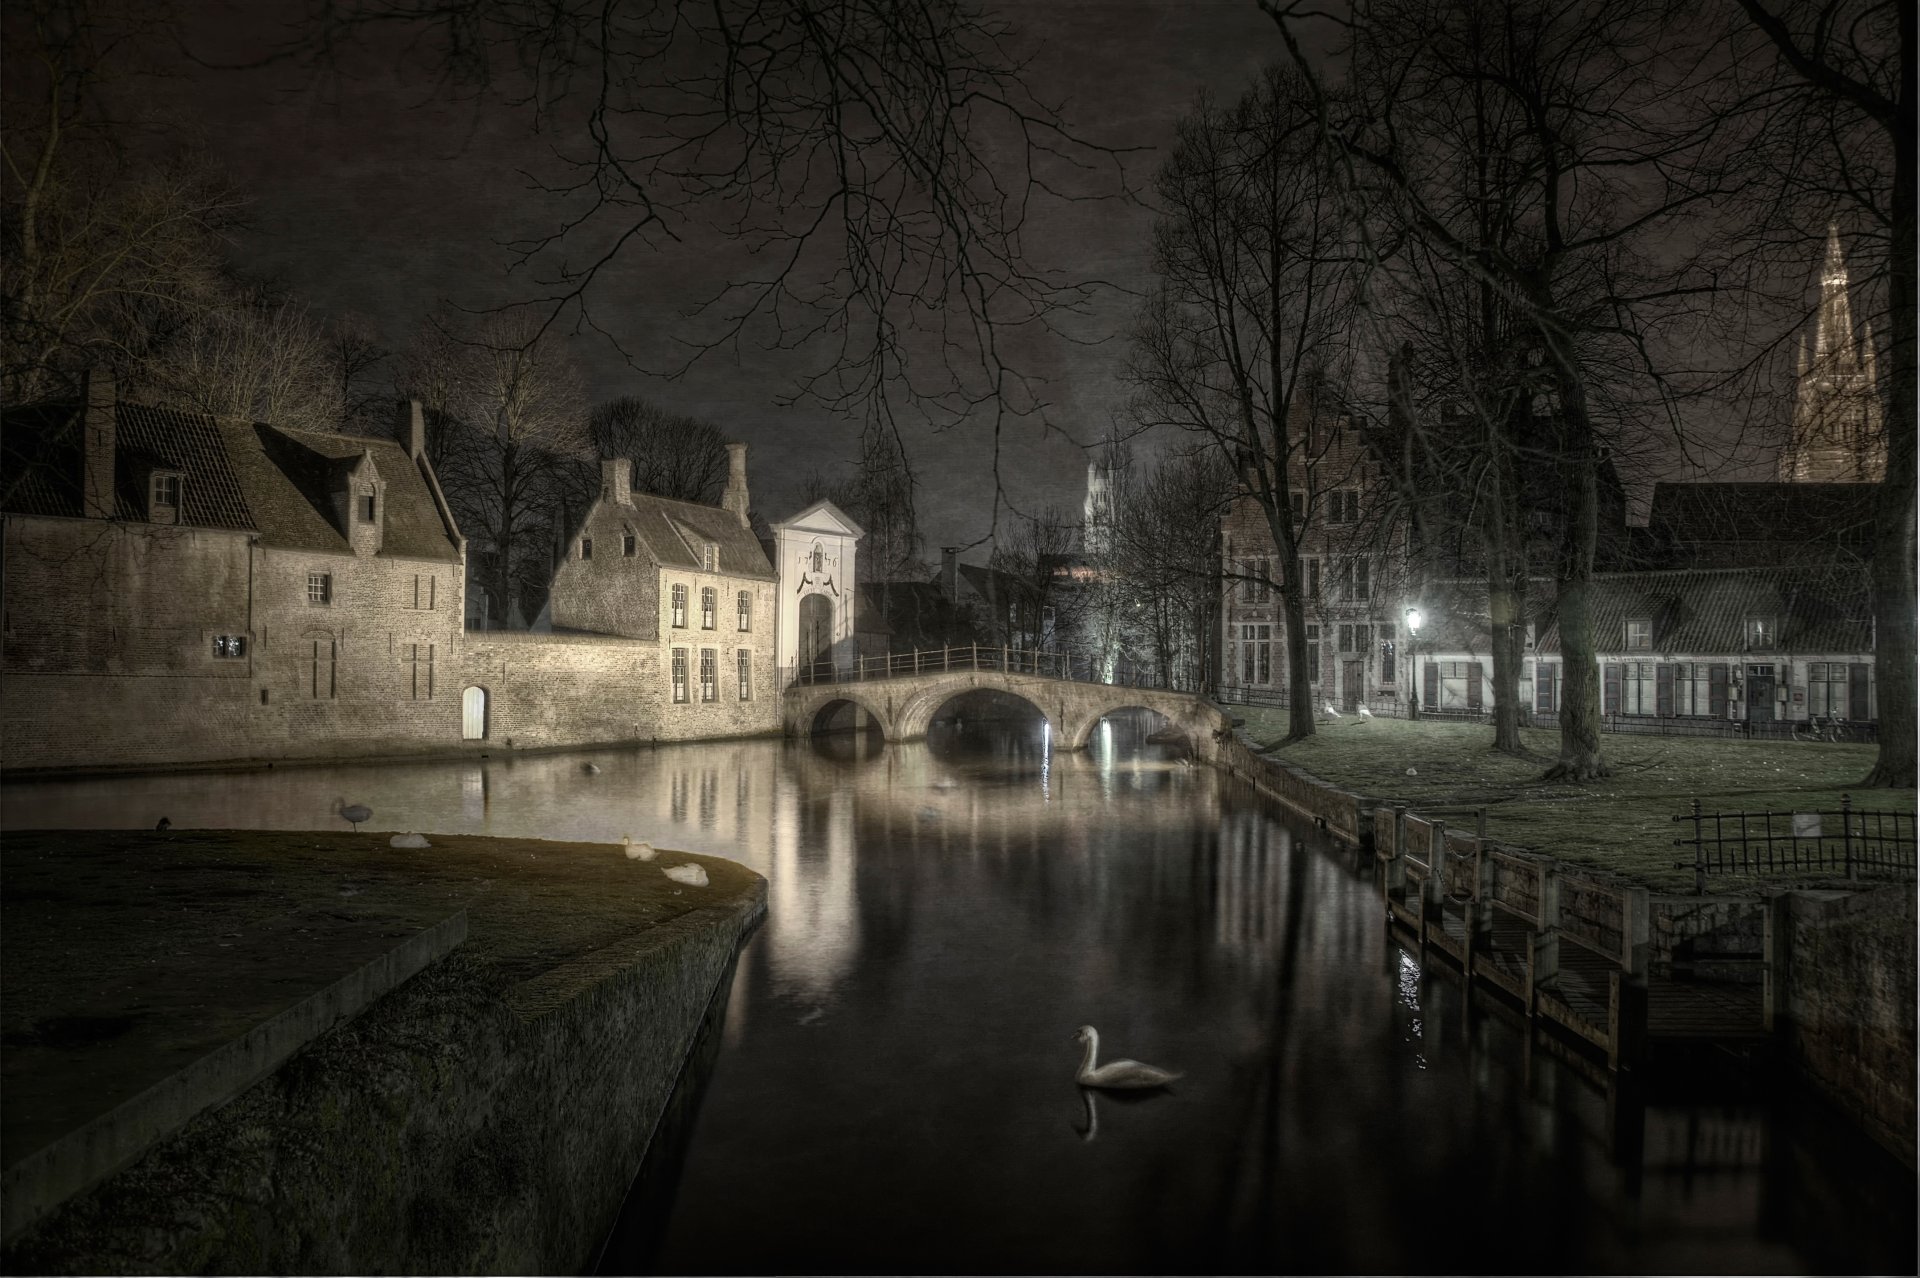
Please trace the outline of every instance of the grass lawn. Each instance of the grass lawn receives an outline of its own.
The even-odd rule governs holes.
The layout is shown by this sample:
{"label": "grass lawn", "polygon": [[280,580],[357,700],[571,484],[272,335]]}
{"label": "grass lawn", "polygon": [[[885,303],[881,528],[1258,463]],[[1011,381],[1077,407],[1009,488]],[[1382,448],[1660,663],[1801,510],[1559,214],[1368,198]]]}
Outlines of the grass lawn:
{"label": "grass lawn", "polygon": [[[1278,756],[1344,788],[1413,805],[1485,804],[1489,836],[1574,862],[1617,870],[1657,889],[1692,891],[1693,871],[1674,869],[1673,861],[1692,852],[1671,844],[1681,830],[1670,818],[1688,812],[1691,799],[1700,798],[1703,812],[1837,810],[1842,793],[1852,794],[1854,808],[1914,812],[1916,791],[1857,788],[1876,756],[1876,746],[1602,734],[1602,752],[1614,775],[1586,786],[1539,782],[1536,778],[1557,755],[1558,731],[1523,729],[1522,738],[1537,758],[1518,759],[1491,751],[1491,726],[1346,716],[1320,725],[1314,737],[1276,750]],[[1285,711],[1235,707],[1255,743],[1271,748],[1286,732]],[[1752,890],[1755,880],[1709,875],[1709,890]],[[1470,826],[1470,814],[1450,818]]]}

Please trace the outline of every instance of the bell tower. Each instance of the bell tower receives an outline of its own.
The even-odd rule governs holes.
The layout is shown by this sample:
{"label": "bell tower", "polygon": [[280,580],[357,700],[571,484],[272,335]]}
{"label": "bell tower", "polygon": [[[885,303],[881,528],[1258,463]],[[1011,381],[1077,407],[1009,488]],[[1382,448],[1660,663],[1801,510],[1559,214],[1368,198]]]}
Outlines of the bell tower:
{"label": "bell tower", "polygon": [[1804,334],[1798,350],[1796,396],[1789,439],[1778,460],[1778,478],[1782,481],[1823,482],[1878,482],[1885,474],[1886,450],[1882,405],[1878,390],[1871,324],[1862,324],[1857,334],[1851,316],[1848,271],[1836,225],[1831,224],[1821,279],[1822,294],[1810,351]]}

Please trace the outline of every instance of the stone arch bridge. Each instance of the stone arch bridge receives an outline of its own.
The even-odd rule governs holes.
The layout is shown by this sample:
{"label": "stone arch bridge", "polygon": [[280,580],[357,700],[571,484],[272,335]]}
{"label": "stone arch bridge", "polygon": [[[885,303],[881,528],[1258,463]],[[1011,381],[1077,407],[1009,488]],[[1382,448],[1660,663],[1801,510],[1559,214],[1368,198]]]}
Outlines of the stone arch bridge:
{"label": "stone arch bridge", "polygon": [[1082,750],[1096,725],[1108,713],[1141,707],[1163,715],[1199,754],[1210,754],[1210,744],[1231,728],[1231,719],[1216,706],[1194,694],[1089,681],[1038,673],[985,669],[966,669],[892,674],[839,681],[795,683],[784,694],[783,723],[787,736],[812,736],[828,713],[845,702],[864,712],[888,742],[911,741],[923,738],[937,711],[955,697],[980,690],[1004,693],[1028,702],[1052,724],[1055,749]]}

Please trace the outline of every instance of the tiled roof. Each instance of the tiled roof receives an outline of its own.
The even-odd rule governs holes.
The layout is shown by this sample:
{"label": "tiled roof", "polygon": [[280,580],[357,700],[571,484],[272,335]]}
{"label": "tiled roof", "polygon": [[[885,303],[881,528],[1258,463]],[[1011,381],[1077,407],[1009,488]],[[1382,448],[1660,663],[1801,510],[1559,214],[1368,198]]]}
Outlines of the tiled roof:
{"label": "tiled roof", "polygon": [[[1748,617],[1773,617],[1779,629],[1779,640],[1768,651],[1802,653],[1863,653],[1871,650],[1871,591],[1865,567],[1847,560],[1828,563],[1769,568],[1699,569],[1596,575],[1591,586],[1590,605],[1597,652],[1608,655],[1623,653],[1626,620],[1644,618],[1651,622],[1651,653],[1738,653],[1747,650],[1745,628]],[[1550,623],[1539,638],[1541,652],[1559,652],[1559,627]]]}
{"label": "tiled roof", "polygon": [[[154,466],[183,472],[181,525],[257,531],[266,546],[344,554],[351,550],[332,497],[363,454],[371,453],[386,489],[381,556],[457,560],[459,547],[420,468],[395,441],[282,430],[266,425],[120,401],[115,408],[116,518],[138,522],[145,518],[144,477]],[[0,482],[0,508],[16,513],[76,517],[83,516],[83,412],[77,403],[50,403],[8,411],[4,421],[5,482]]]}
{"label": "tiled roof", "polygon": [[[145,478],[152,468],[178,470],[183,474],[180,525],[250,530],[255,526],[219,421],[203,414],[122,402],[115,405],[115,518],[133,521],[146,519]],[[47,403],[7,412],[3,432],[6,481],[0,485],[0,506],[11,512],[77,518],[83,516],[83,411],[77,403]]]}
{"label": "tiled roof", "polygon": [[727,574],[773,578],[773,569],[757,537],[731,512],[720,508],[635,492],[632,497],[638,533],[662,566],[697,570],[702,566],[698,548],[704,540],[718,545],[720,570]]}

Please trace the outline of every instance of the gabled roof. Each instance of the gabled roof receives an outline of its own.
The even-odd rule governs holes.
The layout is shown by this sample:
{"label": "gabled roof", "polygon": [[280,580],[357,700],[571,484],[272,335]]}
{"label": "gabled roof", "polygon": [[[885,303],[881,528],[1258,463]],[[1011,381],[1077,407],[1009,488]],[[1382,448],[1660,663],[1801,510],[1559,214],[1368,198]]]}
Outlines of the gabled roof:
{"label": "gabled roof", "polygon": [[[699,548],[703,542],[713,542],[719,549],[719,571],[733,575],[774,577],[773,569],[756,537],[733,513],[722,508],[635,492],[632,499],[635,530],[661,566],[699,570],[702,566]],[[617,513],[625,513],[618,507],[610,507]]]}
{"label": "gabled roof", "polygon": [[[139,522],[146,518],[143,478],[157,467],[183,473],[180,525],[255,531],[267,547],[351,554],[345,529],[338,524],[345,511],[332,500],[364,457],[371,457],[385,488],[381,556],[457,560],[460,548],[420,465],[395,441],[280,429],[262,424],[122,401],[115,404],[116,519]],[[83,411],[77,403],[49,403],[8,411],[4,423],[5,482],[0,485],[0,507],[13,513],[83,517]]]}
{"label": "gabled roof", "polygon": [[[204,414],[121,402],[115,405],[115,519],[142,521],[147,517],[143,479],[154,469],[177,470],[183,475],[180,525],[253,531],[255,525],[217,419]],[[55,401],[7,411],[0,429],[0,449],[6,478],[0,482],[0,509],[15,513],[77,518],[84,517],[83,437],[84,413],[80,403]]]}
{"label": "gabled roof", "polygon": [[[1865,653],[1872,647],[1872,601],[1866,568],[1850,561],[1829,563],[1767,568],[1698,569],[1595,575],[1590,588],[1590,605],[1596,650],[1604,655],[1653,656],[1664,653],[1736,654],[1747,650],[1746,624],[1749,617],[1772,617],[1778,627],[1778,641],[1765,651],[1799,653]],[[1624,653],[1625,621],[1641,617],[1651,622],[1651,649],[1644,654]],[[1551,624],[1540,637],[1540,651],[1560,651],[1558,624]]]}
{"label": "gabled roof", "polygon": [[822,530],[822,525],[839,525],[832,530],[846,536],[860,537],[865,535],[865,530],[833,502],[822,499],[787,518],[770,525],[775,530],[790,528],[804,528]]}

